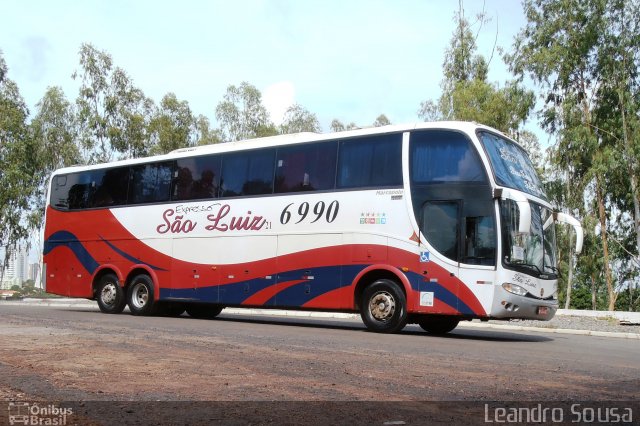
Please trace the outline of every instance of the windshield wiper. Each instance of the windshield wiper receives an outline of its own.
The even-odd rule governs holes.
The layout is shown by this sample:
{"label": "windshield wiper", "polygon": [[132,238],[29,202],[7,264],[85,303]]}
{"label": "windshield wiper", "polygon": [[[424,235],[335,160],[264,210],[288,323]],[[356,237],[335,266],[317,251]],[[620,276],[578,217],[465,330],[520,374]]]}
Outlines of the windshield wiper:
{"label": "windshield wiper", "polygon": [[511,263],[514,265],[528,267],[532,269],[535,269],[539,274],[543,274],[542,270],[536,265],[535,264],[519,263]]}
{"label": "windshield wiper", "polygon": [[551,270],[554,274],[559,275],[559,269],[557,267],[553,266],[545,265],[545,268],[547,268]]}

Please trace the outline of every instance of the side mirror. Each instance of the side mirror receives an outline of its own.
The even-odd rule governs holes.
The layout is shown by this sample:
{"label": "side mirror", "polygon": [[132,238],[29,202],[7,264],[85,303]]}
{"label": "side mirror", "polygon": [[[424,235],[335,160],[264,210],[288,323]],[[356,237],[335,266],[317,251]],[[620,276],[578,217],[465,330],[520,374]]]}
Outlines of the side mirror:
{"label": "side mirror", "polygon": [[564,213],[559,212],[555,214],[555,218],[558,223],[562,223],[567,224],[573,227],[575,231],[576,235],[576,254],[580,254],[583,246],[583,230],[581,225],[579,221],[573,217],[569,215]]}

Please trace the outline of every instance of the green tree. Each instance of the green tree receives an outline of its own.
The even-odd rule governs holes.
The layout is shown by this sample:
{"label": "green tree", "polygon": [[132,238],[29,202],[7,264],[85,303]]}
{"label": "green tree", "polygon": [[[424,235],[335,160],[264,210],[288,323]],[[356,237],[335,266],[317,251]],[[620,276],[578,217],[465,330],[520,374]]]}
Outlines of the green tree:
{"label": "green tree", "polygon": [[391,122],[387,117],[385,114],[380,114],[376,119],[373,124],[374,127],[379,127],[389,125],[391,124]]}
{"label": "green tree", "polygon": [[[471,24],[464,16],[464,10],[461,1],[459,10],[454,17],[457,25],[445,54],[443,65],[442,95],[437,101],[429,100],[422,103],[418,113],[419,117],[426,121],[453,120],[475,121],[495,128],[516,138],[518,130],[527,118],[534,105],[534,92],[525,89],[516,81],[507,82],[502,88],[487,81],[489,65],[483,56],[476,54],[477,48]],[[480,14],[477,22],[481,26],[486,18]]]}
{"label": "green tree", "polygon": [[[543,125],[548,131],[557,135],[557,142],[553,149],[554,166],[561,170],[568,184],[570,206],[584,215],[592,215],[598,218],[598,229],[609,310],[613,310],[617,296],[613,265],[620,261],[613,259],[610,247],[614,210],[625,204],[620,202],[624,197],[629,203],[633,197],[637,206],[637,156],[633,118],[638,109],[637,96],[638,40],[637,23],[639,15],[637,2],[593,0],[525,0],[524,7],[528,22],[516,39],[512,54],[506,56],[511,68],[520,78],[527,74],[542,90],[545,104],[542,113]],[[637,208],[630,213],[638,232]]]}
{"label": "green tree", "polygon": [[[621,256],[630,260],[622,265],[632,265],[637,276],[640,257],[640,198],[638,182],[640,172],[638,159],[640,155],[640,77],[638,70],[640,65],[640,1],[611,0],[606,4],[602,40],[599,46],[597,60],[597,71],[604,76],[596,92],[597,101],[594,112],[599,134],[604,138],[609,139],[614,152],[610,161],[614,164],[608,188],[618,213],[613,221],[611,232],[616,250],[622,250]],[[628,279],[629,286],[633,285],[634,279]]]}
{"label": "green tree", "polygon": [[196,122],[187,101],[179,101],[174,93],[168,93],[163,98],[153,117],[150,122],[149,131],[151,137],[153,141],[152,145],[153,147],[151,152],[155,154],[166,153],[179,148],[183,148],[192,145],[192,133]]}
{"label": "green tree", "polygon": [[29,208],[29,202],[34,190],[34,158],[33,141],[30,135],[27,123],[29,112],[16,84],[8,78],[8,67],[0,50],[0,224],[0,246],[5,249],[5,264],[18,243],[28,235],[28,225],[26,215]]}
{"label": "green tree", "polygon": [[339,120],[337,119],[333,119],[330,125],[330,128],[332,132],[341,132],[341,131],[357,129],[358,128],[354,122],[350,122],[350,123],[346,125]]}
{"label": "green tree", "polygon": [[264,136],[269,136],[277,134],[277,130],[271,122],[267,111],[262,102],[262,96],[259,90],[254,86],[246,82],[242,82],[239,86],[229,85],[223,99],[216,107],[216,117],[221,126],[222,133],[226,141],[234,141],[247,139]]}
{"label": "green tree", "polygon": [[288,134],[302,132],[320,132],[321,130],[317,116],[299,104],[295,104],[290,106],[285,113],[283,122],[280,131],[281,134]]}
{"label": "green tree", "polygon": [[111,81],[113,94],[109,102],[114,105],[113,113],[110,118],[109,122],[108,135],[112,149],[119,153],[125,158],[135,158],[147,155],[153,151],[154,147],[150,132],[150,124],[155,107],[153,101],[145,96],[141,90],[133,85],[131,78],[120,68],[116,68],[113,72]]}
{"label": "green tree", "polygon": [[72,77],[80,81],[81,86],[76,100],[79,131],[83,158],[86,163],[105,162],[113,159],[114,153],[120,153],[129,158],[144,155],[148,152],[148,137],[146,130],[152,109],[152,103],[134,84],[124,70],[114,66],[111,56],[107,53],[99,50],[90,44],[83,44],[80,49],[80,69],[73,73]]}
{"label": "green tree", "polygon": [[31,209],[31,221],[35,227],[40,227],[43,223],[43,218],[48,179],[52,172],[58,168],[77,164],[82,161],[79,147],[76,143],[77,139],[77,132],[75,112],[73,106],[66,98],[61,88],[57,87],[52,87],[47,89],[43,97],[36,106],[36,114],[30,125],[35,150],[34,155],[36,162],[34,177],[36,188]]}
{"label": "green tree", "polygon": [[195,120],[194,125],[194,129],[195,135],[196,145],[204,145],[215,144],[221,142],[222,138],[221,131],[217,129],[212,129],[209,120],[206,116],[202,115],[198,115]]}

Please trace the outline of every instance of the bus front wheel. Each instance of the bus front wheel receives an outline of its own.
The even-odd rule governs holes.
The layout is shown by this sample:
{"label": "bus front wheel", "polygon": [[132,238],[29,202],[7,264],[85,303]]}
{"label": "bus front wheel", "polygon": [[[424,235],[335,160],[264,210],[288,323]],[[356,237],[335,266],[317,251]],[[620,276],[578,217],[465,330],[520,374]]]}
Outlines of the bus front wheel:
{"label": "bus front wheel", "polygon": [[440,335],[446,334],[456,328],[459,323],[459,318],[447,316],[426,316],[421,318],[417,321],[419,326],[424,330],[431,334]]}
{"label": "bus front wheel", "polygon": [[361,316],[364,323],[368,330],[381,333],[394,333],[403,329],[407,322],[406,299],[403,291],[397,283],[388,279],[379,279],[364,289],[360,305]]}
{"label": "bus front wheel", "polygon": [[130,310],[133,315],[151,315],[155,312],[154,293],[153,283],[151,279],[148,275],[142,274],[134,278],[128,288],[127,295],[127,302]]}
{"label": "bus front wheel", "polygon": [[123,290],[120,286],[117,277],[113,274],[106,274],[101,277],[97,287],[96,295],[97,303],[102,313],[117,314],[121,313],[126,305],[126,297]]}

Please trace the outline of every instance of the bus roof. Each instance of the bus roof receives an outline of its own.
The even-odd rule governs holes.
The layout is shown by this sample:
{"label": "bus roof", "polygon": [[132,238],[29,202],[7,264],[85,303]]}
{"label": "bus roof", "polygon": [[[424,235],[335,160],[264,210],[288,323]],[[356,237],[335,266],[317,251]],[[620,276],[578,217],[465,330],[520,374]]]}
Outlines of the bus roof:
{"label": "bus roof", "polygon": [[422,122],[363,128],[338,132],[324,133],[306,132],[257,138],[230,142],[223,142],[215,144],[190,147],[177,149],[167,154],[129,159],[91,165],[77,165],[56,170],[53,174],[65,174],[90,169],[97,169],[146,163],[202,155],[248,150],[261,148],[282,146],[299,143],[316,142],[331,140],[352,138],[380,134],[402,132],[419,129],[442,129],[459,130],[467,132],[473,132],[477,129],[481,128],[502,134],[502,132],[487,126],[473,122],[459,121],[439,121],[435,122]]}

